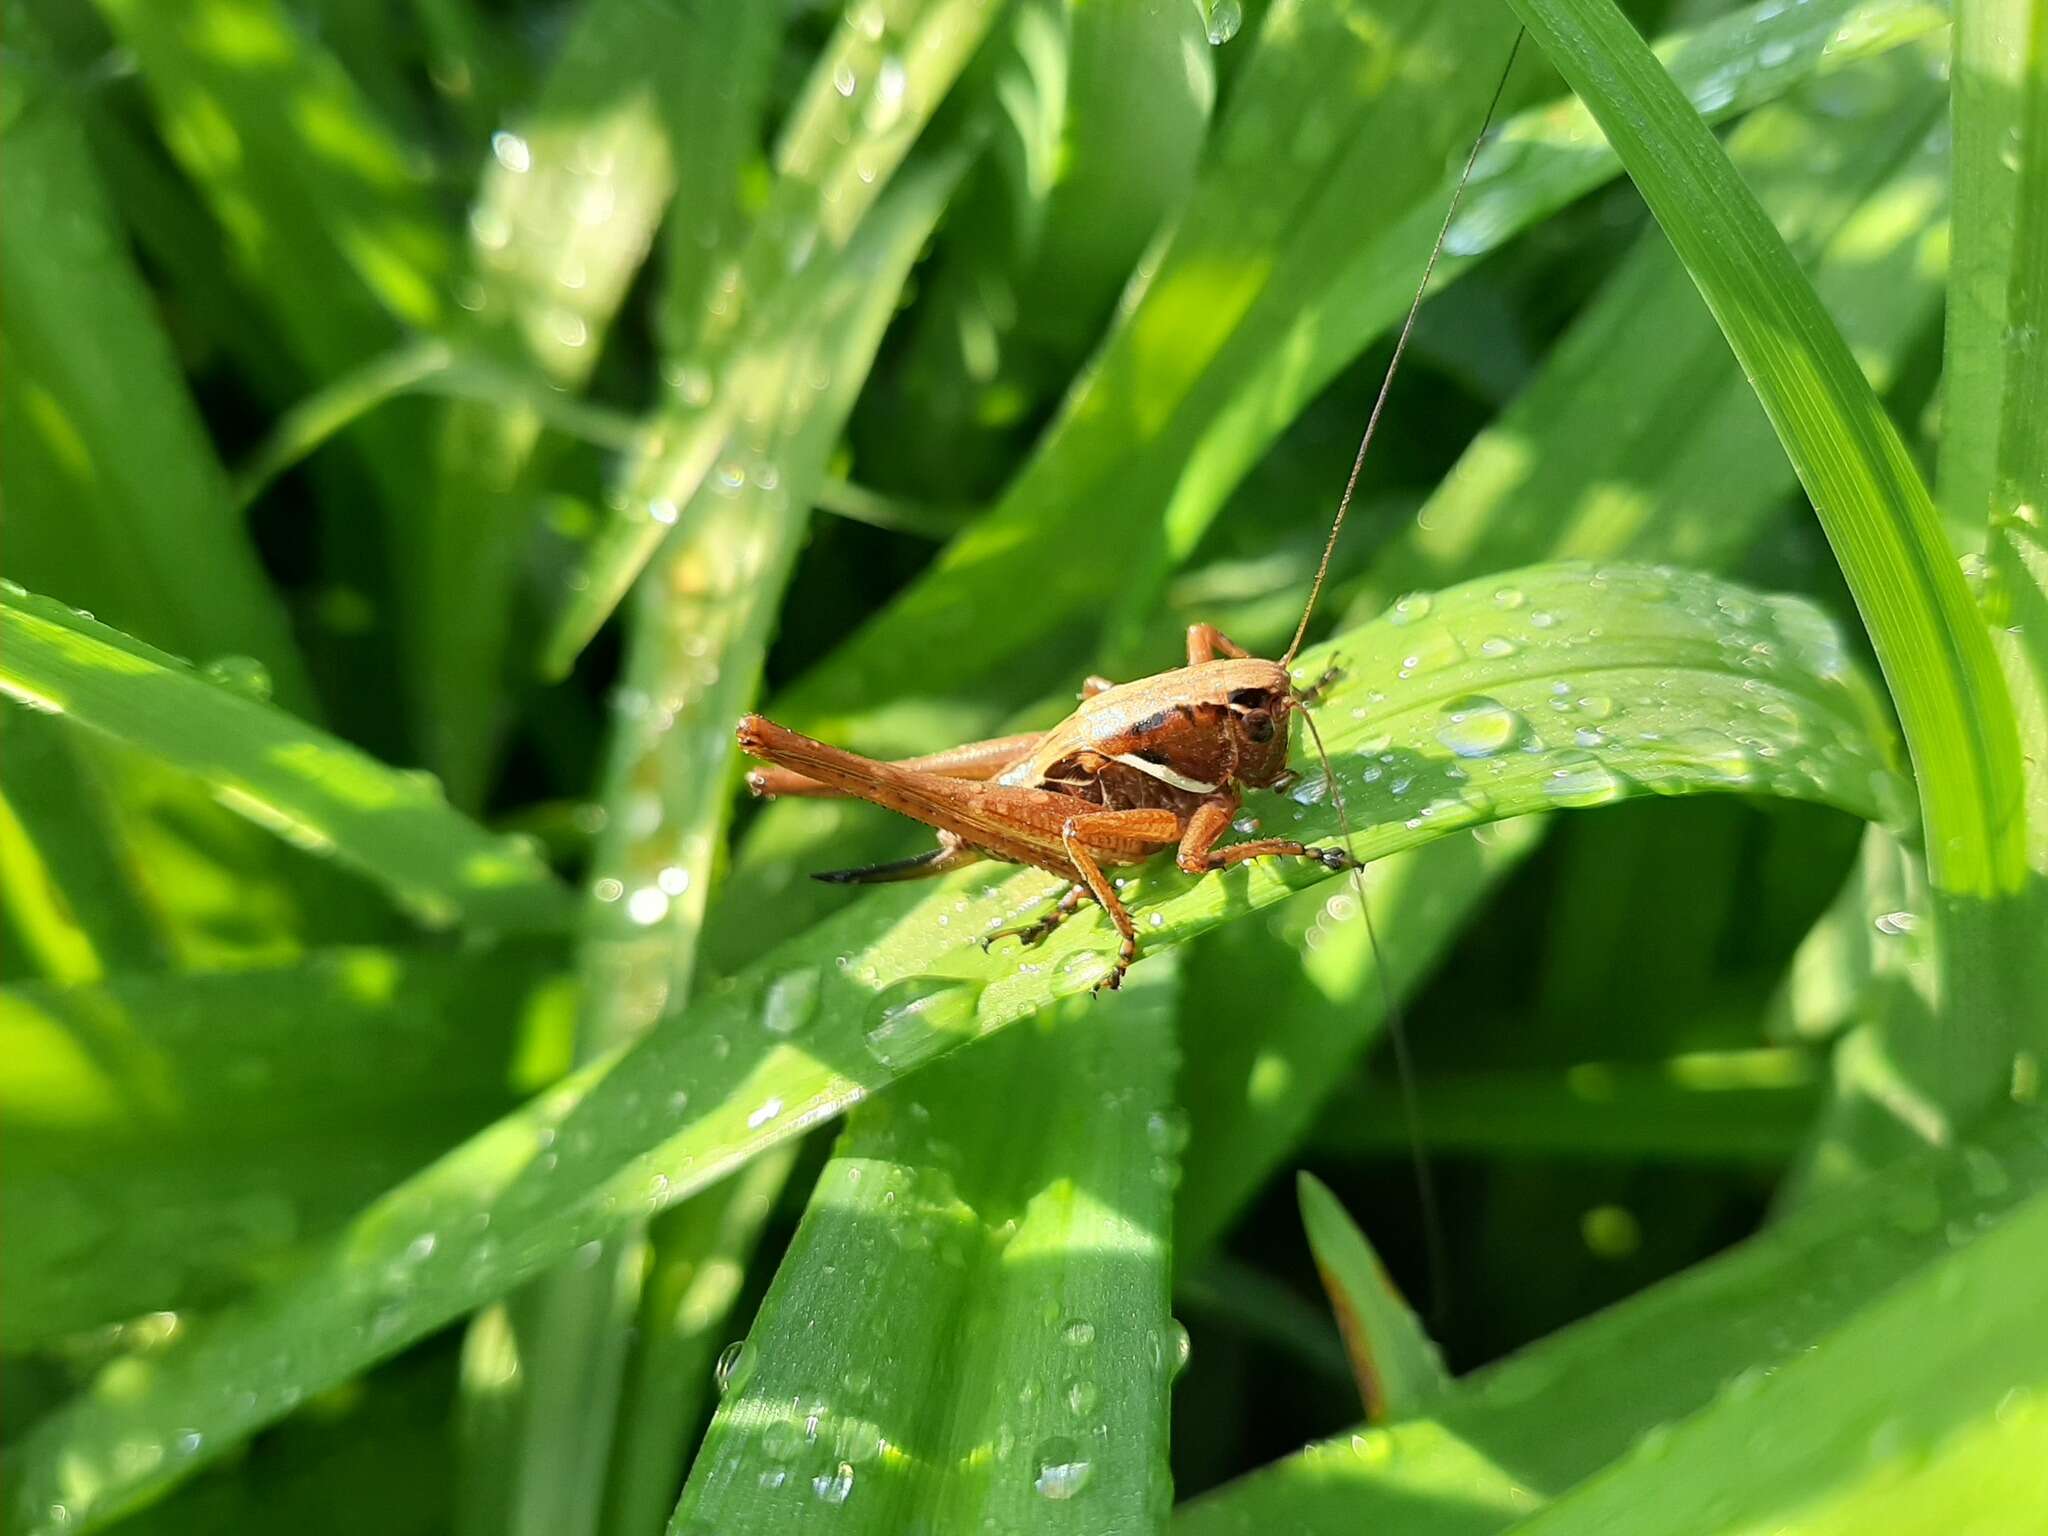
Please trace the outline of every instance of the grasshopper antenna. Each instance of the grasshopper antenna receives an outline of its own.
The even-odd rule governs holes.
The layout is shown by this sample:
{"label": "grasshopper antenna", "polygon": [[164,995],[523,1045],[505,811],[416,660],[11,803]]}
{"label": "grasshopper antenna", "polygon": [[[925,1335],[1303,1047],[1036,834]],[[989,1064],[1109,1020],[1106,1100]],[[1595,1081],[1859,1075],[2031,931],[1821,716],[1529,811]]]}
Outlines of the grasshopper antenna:
{"label": "grasshopper antenna", "polygon": [[1477,135],[1468,154],[1397,339],[1347,479],[1297,628],[1280,664],[1290,665],[1301,648],[1374,436],[1430,282],[1478,157],[1500,102],[1525,33],[1519,25]]}
{"label": "grasshopper antenna", "polygon": [[[1393,1051],[1424,1235],[1428,1316],[1439,1321],[1444,1310],[1447,1256],[1431,1164],[1424,1146],[1419,1098],[1405,1027],[1372,916],[1362,865],[1354,861],[1351,872]],[[1481,125],[1465,161],[1402,326],[1352,464],[1298,626],[1280,664],[1291,665],[1303,642],[1376,430],[1431,279],[1505,89],[1526,31],[1519,24]],[[1344,847],[1352,846],[1353,834],[1343,794],[1311,711],[1302,710],[1328,787]]]}

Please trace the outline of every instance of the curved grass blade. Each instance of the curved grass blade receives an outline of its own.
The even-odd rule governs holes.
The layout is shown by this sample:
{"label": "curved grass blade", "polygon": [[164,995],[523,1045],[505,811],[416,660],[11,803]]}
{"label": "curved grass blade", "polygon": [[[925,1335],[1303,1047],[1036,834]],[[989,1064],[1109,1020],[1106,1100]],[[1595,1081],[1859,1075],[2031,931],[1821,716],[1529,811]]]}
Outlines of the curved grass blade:
{"label": "curved grass blade", "polygon": [[318,1237],[369,1198],[510,1107],[516,1081],[532,1087],[547,1035],[565,1036],[569,1004],[558,946],[525,944],[454,956],[381,949],[328,950],[287,968],[202,975],[119,976],[80,987],[23,986],[0,992],[0,1137],[9,1173],[0,1200],[10,1238],[0,1259],[0,1278],[10,1299],[0,1330],[7,1349],[25,1349],[143,1313],[216,1302],[277,1271],[295,1245]]}
{"label": "curved grass blade", "polygon": [[108,620],[175,651],[202,657],[251,655],[269,670],[285,703],[304,712],[314,709],[311,686],[282,607],[268,585],[146,289],[103,192],[67,91],[52,84],[33,90],[34,70],[25,64],[6,70],[6,177],[0,180],[0,305],[4,305],[0,454],[8,511],[7,564],[10,575],[105,614]]}
{"label": "curved grass blade", "polygon": [[481,927],[523,929],[554,927],[569,917],[567,894],[527,843],[491,835],[450,808],[430,783],[389,768],[222,681],[213,681],[180,662],[49,600],[9,586],[0,590],[0,691],[31,707],[59,713],[205,781],[223,803],[311,853],[333,857],[384,885],[421,920],[438,926],[461,920]]}
{"label": "curved grass blade", "polygon": [[[1458,1383],[1425,1421],[1337,1436],[1182,1508],[1175,1536],[1247,1536],[1276,1529],[1327,1536],[1392,1519],[1419,1536],[1480,1536],[1507,1529],[1752,1530],[1811,1517],[1819,1531],[1892,1523],[1856,1498],[1936,1499],[1943,1514],[1925,1529],[1998,1529],[1994,1515],[2016,1508],[1999,1480],[2038,1464],[2039,1416],[2009,1390],[2044,1371],[2034,1331],[2022,1320],[2042,1305],[2037,1246],[2048,1219],[2048,1146],[2038,1112],[2009,1107],[1987,1118],[1976,1142],[1908,1158],[1730,1251]],[[1959,1480],[1943,1455],[2007,1433],[2012,1454],[1981,1463]],[[1727,1469],[1756,1459],[1757,1475],[1731,1479]],[[1952,1526],[1952,1514],[1992,1524]]]}
{"label": "curved grass blade", "polygon": [[1808,491],[1867,626],[1897,705],[1913,759],[1926,823],[1930,877],[1938,890],[1980,900],[2017,888],[2024,868],[2017,737],[2002,679],[1925,487],[1900,438],[1812,290],[1704,123],[1628,23],[1608,0],[1512,0],[1537,41],[1597,116],[1720,322]]}
{"label": "curved grass blade", "polygon": [[681,418],[668,425],[663,451],[649,453],[623,488],[623,509],[608,519],[581,564],[568,578],[566,600],[540,659],[544,673],[563,673],[628,590],[672,524],[649,508],[679,506],[695,495],[726,443],[750,374],[782,353],[805,328],[808,295],[817,280],[817,256],[842,250],[973,53],[1000,7],[991,0],[877,0],[849,9],[791,111],[776,156],[777,181],[739,256],[719,275],[676,376]]}
{"label": "curved grass blade", "polygon": [[[1102,921],[1078,918],[1025,961],[970,942],[1041,902],[1047,880],[1033,872],[1005,882],[952,878],[930,892],[885,885],[656,1026],[633,1047],[598,1060],[379,1199],[295,1273],[225,1313],[205,1335],[154,1360],[141,1390],[116,1371],[26,1442],[14,1508],[24,1529],[49,1529],[53,1505],[83,1528],[195,1466],[199,1454],[171,1455],[182,1427],[197,1430],[199,1451],[215,1455],[295,1403],[637,1218],[651,1215],[956,1047],[1096,983],[1112,961]],[[1837,635],[1811,606],[1673,572],[1556,565],[1450,590],[1341,638],[1347,672],[1323,704],[1324,732],[1358,832],[1351,848],[1368,860],[1531,810],[1605,804],[1631,794],[1742,790],[1823,800],[1872,818],[1904,801],[1887,722],[1872,687],[1852,670]],[[1328,876],[1316,867],[1243,869],[1200,879],[1148,868],[1125,888],[1147,946],[1157,952]],[[1304,839],[1330,837],[1336,822],[1313,775],[1270,823]],[[1333,655],[1326,647],[1302,658],[1303,675],[1319,675]]]}
{"label": "curved grass blade", "polygon": [[1158,1529],[1171,1499],[1165,1469],[1168,1388],[1181,1345],[1168,1311],[1173,969],[1150,973],[1108,1008],[1073,1000],[1037,1023],[933,1069],[910,1097],[892,1093],[854,1114],[744,1344],[723,1370],[723,1398],[669,1530],[681,1533],[1018,1529],[1109,1533]]}
{"label": "curved grass blade", "polygon": [[1417,1317],[1396,1290],[1369,1241],[1327,1187],[1305,1171],[1296,1180],[1303,1225],[1315,1256],[1316,1266],[1337,1318],[1368,1419],[1377,1423],[1416,1417],[1451,1382],[1437,1349]]}

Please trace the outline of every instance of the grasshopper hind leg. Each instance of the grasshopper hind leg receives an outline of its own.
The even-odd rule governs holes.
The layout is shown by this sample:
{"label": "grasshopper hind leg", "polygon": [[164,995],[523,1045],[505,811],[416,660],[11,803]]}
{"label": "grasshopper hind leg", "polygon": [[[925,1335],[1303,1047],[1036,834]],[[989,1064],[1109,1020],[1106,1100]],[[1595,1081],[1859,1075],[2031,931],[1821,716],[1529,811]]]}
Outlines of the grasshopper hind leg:
{"label": "grasshopper hind leg", "polygon": [[1032,922],[999,929],[985,935],[979,942],[986,953],[998,940],[1008,937],[1018,937],[1021,948],[1028,949],[1042,943],[1070,917],[1088,897],[1088,892],[1081,884],[1075,883],[1068,886],[1051,909]]}
{"label": "grasshopper hind leg", "polygon": [[928,852],[900,860],[843,870],[816,872],[811,877],[824,883],[843,884],[891,883],[934,877],[982,860],[983,855],[950,833],[941,832],[938,846]]}

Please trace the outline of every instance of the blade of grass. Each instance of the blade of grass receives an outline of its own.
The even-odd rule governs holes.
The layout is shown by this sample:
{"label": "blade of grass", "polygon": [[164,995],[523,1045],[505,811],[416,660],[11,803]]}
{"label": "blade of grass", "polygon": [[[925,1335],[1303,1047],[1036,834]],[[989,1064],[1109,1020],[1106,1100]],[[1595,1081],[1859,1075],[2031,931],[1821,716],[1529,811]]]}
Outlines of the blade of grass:
{"label": "blade of grass", "polygon": [[[743,484],[707,486],[692,499],[637,595],[605,797],[608,817],[594,860],[592,915],[582,956],[586,1009],[579,1028],[579,1059],[591,1060],[633,1039],[690,991],[704,906],[731,801],[732,722],[753,698],[768,639],[803,530],[810,497],[908,275],[963,166],[960,155],[908,167],[841,254],[810,318],[811,345],[790,351],[740,407],[748,423],[731,446]],[[642,1233],[617,1236],[513,1303],[513,1331],[526,1355],[522,1386],[526,1430],[507,1467],[516,1486],[510,1529],[537,1533],[593,1530],[602,1507],[612,1425],[646,1251]],[[807,382],[820,373],[832,381],[822,393]]]}
{"label": "blade of grass", "polygon": [[[1820,1104],[1825,1065],[1811,1050],[1779,1048],[1684,1055],[1659,1063],[1585,1061],[1559,1071],[1530,1070],[1427,1076],[1420,1090],[1427,1111],[1421,1128],[1427,1147],[1460,1155],[1737,1163],[1777,1168],[1801,1148]],[[1377,1083],[1356,1083],[1334,1095],[1314,1133],[1317,1148],[1344,1156],[1398,1156],[1409,1140],[1396,1093]]]}
{"label": "blade of grass", "polygon": [[1335,1312],[1368,1419],[1377,1423],[1416,1417],[1451,1384],[1437,1347],[1391,1281],[1369,1241],[1327,1187],[1305,1171],[1297,1176],[1297,1190],[1302,1220],[1323,1285]]}
{"label": "blade of grass", "polygon": [[305,713],[314,709],[311,687],[281,605],[268,586],[162,328],[96,175],[68,91],[22,67],[6,71],[10,107],[4,141],[9,173],[0,182],[0,344],[6,359],[0,371],[0,461],[5,467],[8,571],[174,651],[201,657],[251,655],[268,669],[285,703]]}
{"label": "blade of grass", "polygon": [[1166,1294],[1172,1157],[1159,1132],[1170,1114],[1172,968],[1150,973],[1109,1009],[1076,1002],[922,1078],[914,1098],[891,1094],[854,1115],[726,1380],[724,1394],[670,1530],[763,1532],[1012,1529],[1104,1532],[1158,1529],[1171,1498],[1164,1474],[1168,1386],[1180,1353]]}
{"label": "blade of grass", "polygon": [[[714,137],[724,116],[757,126],[756,94],[776,36],[770,8],[704,3],[585,0],[536,99],[512,127],[496,132],[469,219],[468,276],[460,288],[459,347],[571,395],[587,383],[628,283],[640,268],[676,181],[675,156],[702,153],[676,103],[716,103],[713,111],[692,113]],[[437,661],[421,700],[420,738],[458,805],[472,805],[482,794],[509,712],[504,678],[531,671],[510,661],[522,554],[530,534],[545,413],[501,400],[459,404],[444,420],[432,507],[424,536],[430,616],[423,639]]]}
{"label": "blade of grass", "polygon": [[[1801,1480],[1778,1469],[1803,1461],[1818,1472],[1803,1487],[1819,1496],[1822,1476],[1909,1479],[1916,1456],[1937,1449],[1929,1423],[1947,1417],[1980,1431],[2029,1364],[1968,1370],[1965,1351],[2027,1331],[2025,1307],[2039,1308],[2039,1264],[2000,1251],[2018,1234],[2029,1247],[2041,1230],[2048,1158],[2038,1113],[2008,1108],[1986,1119],[1979,1142],[1910,1157],[1730,1251],[1460,1382],[1426,1421],[1334,1437],[1181,1509],[1175,1536],[1209,1536],[1285,1529],[1311,1536],[1356,1531],[1370,1521],[1400,1519],[1403,1530],[1476,1536],[1505,1529],[1578,1486],[1601,1503],[1627,1489],[1634,1500],[1618,1527],[1634,1530],[1684,1510],[1694,1529],[1750,1529],[1734,1517],[1743,1507],[1762,1529],[1794,1519]],[[1665,1482],[1660,1472],[1673,1459],[1690,1460],[1697,1438],[1747,1436],[1743,1449],[1722,1448],[1710,1476]],[[2018,1316],[1980,1319],[1940,1298],[1953,1291]],[[1780,1392],[1826,1391],[1818,1408],[1779,1403]],[[1762,1477],[1730,1479],[1727,1468],[1763,1456]],[[1698,1507],[1708,1483],[1728,1504],[1720,1517]],[[1794,1498],[1769,1510],[1774,1480]]]}
{"label": "blade of grass", "polygon": [[876,0],[849,9],[812,71],[786,125],[775,155],[777,180],[738,257],[721,272],[676,377],[677,397],[686,408],[670,426],[667,452],[648,461],[649,472],[628,478],[622,508],[606,521],[580,565],[569,574],[564,605],[542,652],[543,671],[561,674],[615,608],[672,525],[649,508],[680,506],[691,498],[712,468],[732,428],[738,380],[801,334],[818,256],[842,250],[986,33],[999,6],[987,0]]}
{"label": "blade of grass", "polygon": [[323,951],[293,967],[211,975],[124,975],[80,987],[22,986],[0,991],[0,1146],[10,1172],[0,1199],[9,1233],[0,1268],[10,1302],[0,1328],[7,1349],[24,1349],[147,1312],[214,1303],[280,1271],[294,1245],[315,1240],[370,1197],[511,1107],[515,1087],[534,1087],[564,1067],[567,1002],[558,945],[517,945],[455,956],[376,948]]}
{"label": "blade of grass", "polygon": [[[152,1360],[141,1384],[116,1369],[24,1440],[15,1460],[13,1508],[24,1530],[85,1529],[192,1470],[298,1402],[633,1220],[653,1214],[954,1048],[1096,983],[1112,960],[1099,920],[1076,919],[1024,963],[971,941],[1041,902],[1047,881],[1033,872],[1007,882],[951,878],[930,891],[886,885],[654,1028],[628,1049],[597,1060],[382,1197],[287,1276],[225,1312],[205,1334]],[[1751,790],[1819,799],[1878,816],[1896,779],[1887,727],[1870,684],[1850,669],[1836,634],[1809,606],[1675,573],[1556,566],[1472,584],[1343,638],[1352,673],[1324,701],[1325,735],[1357,829],[1351,848],[1367,860],[1536,808],[1601,805],[1633,793]],[[1329,877],[1319,867],[1242,868],[1200,880],[1148,868],[1124,890],[1153,954]],[[1312,773],[1278,822],[1301,838],[1330,837],[1336,821]],[[1527,598],[1514,654],[1487,656],[1484,643],[1504,622],[1494,594],[1510,582]],[[1303,675],[1320,675],[1329,651],[1304,655]],[[200,1440],[172,1454],[186,1427]]]}
{"label": "blade of grass", "polygon": [[12,981],[28,974],[63,983],[94,981],[111,971],[153,969],[169,957],[159,914],[151,909],[106,787],[61,724],[24,712],[10,711],[0,722],[0,758],[7,765],[4,786],[0,786],[0,914],[9,928],[3,958]]}
{"label": "blade of grass", "polygon": [[1969,1115],[2006,1087],[2029,1003],[2008,993],[1989,959],[2000,945],[1984,941],[2026,873],[2019,742],[2003,678],[1925,486],[1896,431],[1804,277],[1715,138],[1628,23],[1608,0],[1511,0],[1536,39],[1601,121],[1744,367],[1814,505],[1868,631],[1902,722],[1921,802],[1929,871],[1947,938],[1943,978],[1968,1029],[1948,1029],[1928,1073],[1942,1079],[1936,1093],[1956,1114]]}
{"label": "blade of grass", "polygon": [[16,588],[0,590],[0,691],[29,706],[67,715],[80,726],[135,746],[166,764],[201,778],[224,804],[317,856],[331,856],[382,884],[423,921],[442,925],[460,919],[482,926],[514,929],[557,926],[567,915],[566,895],[528,843],[493,836],[451,809],[431,784],[388,767],[273,708],[226,680],[216,680],[62,606]]}

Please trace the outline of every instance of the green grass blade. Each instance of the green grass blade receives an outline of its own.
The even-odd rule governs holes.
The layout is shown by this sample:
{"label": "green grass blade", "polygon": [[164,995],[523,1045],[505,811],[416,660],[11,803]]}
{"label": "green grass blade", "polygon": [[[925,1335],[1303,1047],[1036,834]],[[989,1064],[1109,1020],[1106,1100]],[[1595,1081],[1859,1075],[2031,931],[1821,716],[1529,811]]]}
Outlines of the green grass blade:
{"label": "green grass blade", "polygon": [[96,981],[111,971],[152,969],[163,964],[169,954],[160,916],[147,897],[144,876],[122,831],[117,804],[66,726],[28,712],[10,711],[0,722],[0,761],[5,761],[5,782],[0,784],[0,921],[7,926],[0,950],[9,981],[31,976],[66,983]]}
{"label": "green grass blade", "polygon": [[294,1245],[318,1238],[374,1194],[509,1108],[523,1050],[531,1052],[566,1026],[561,952],[554,946],[519,945],[455,956],[382,949],[330,950],[287,968],[203,975],[119,976],[81,987],[20,986],[0,993],[0,1145],[9,1169],[3,1204],[10,1237],[0,1267],[9,1301],[0,1340],[18,1350],[138,1315],[217,1302],[278,1271]]}
{"label": "green grass blade", "polygon": [[884,0],[848,10],[793,106],[776,154],[777,181],[741,252],[716,283],[677,378],[677,397],[689,409],[671,431],[671,443],[654,472],[633,477],[624,488],[624,509],[608,518],[581,564],[569,577],[564,607],[543,650],[543,671],[562,673],[624,596],[671,526],[649,508],[681,505],[696,493],[726,444],[745,373],[782,352],[806,327],[805,302],[820,257],[843,249],[976,48],[999,8],[985,0]]}
{"label": "green grass blade", "polygon": [[[1741,1163],[1776,1169],[1802,1148],[1821,1102],[1823,1063],[1809,1050],[1780,1047],[1739,1051],[1694,1053],[1657,1063],[1585,1061],[1564,1069],[1428,1075],[1422,1082],[1424,1144],[1433,1151],[1469,1156],[1555,1157],[1646,1162]],[[1348,1157],[1398,1157],[1410,1143],[1397,1093],[1375,1083],[1354,1085],[1334,1095],[1313,1137],[1318,1150]]]}
{"label": "green grass blade", "polygon": [[924,1077],[913,1101],[894,1094],[854,1115],[726,1382],[723,1399],[670,1528],[673,1533],[915,1529],[1133,1532],[1160,1528],[1171,1500],[1165,1472],[1167,1390],[1180,1350],[1168,1306],[1172,970],[1152,973],[1109,1008],[1072,1004]]}
{"label": "green grass blade", "polygon": [[[25,1528],[44,1529],[53,1503],[87,1526],[196,1464],[115,1457],[124,1441],[164,1443],[188,1425],[215,1455],[295,1403],[637,1218],[654,1213],[961,1044],[1094,985],[1113,959],[1099,919],[1076,919],[1029,959],[982,951],[971,938],[1040,904],[1048,882],[1031,872],[1008,881],[949,879],[932,892],[883,885],[618,1053],[595,1062],[379,1199],[292,1275],[225,1314],[205,1336],[159,1357],[142,1392],[106,1381],[42,1425],[24,1446],[15,1507]],[[1442,593],[1341,638],[1349,670],[1323,704],[1324,732],[1358,832],[1352,848],[1368,860],[1531,810],[1607,804],[1631,794],[1741,790],[1818,799],[1875,817],[1901,796],[1885,717],[1869,684],[1851,669],[1836,633],[1809,606],[1678,573],[1562,565],[1509,574]],[[1149,948],[1161,950],[1330,876],[1319,867],[1244,868],[1199,880],[1148,868],[1124,890]],[[1307,839],[1333,836],[1336,820],[1306,754],[1304,782],[1268,823]],[[1320,675],[1329,649],[1304,655],[1303,675]]]}
{"label": "green grass blade", "polygon": [[312,711],[312,690],[281,605],[267,584],[219,466],[113,210],[107,204],[67,90],[54,85],[33,89],[24,66],[8,71],[7,93],[16,97],[3,140],[9,171],[0,184],[0,343],[6,363],[0,370],[0,452],[8,510],[7,567],[10,575],[84,606],[168,649],[200,657],[251,655],[268,668],[285,703]]}
{"label": "green grass blade", "polygon": [[[1937,1424],[1980,1435],[2037,1367],[2023,1318],[2040,1307],[2040,1265],[2008,1245],[2031,1249],[2047,1216],[2048,1151],[2037,1112],[2008,1109],[1986,1120],[1978,1142],[1905,1160],[1732,1250],[1459,1383],[1426,1421],[1335,1437],[1181,1509],[1175,1536],[1222,1536],[1280,1529],[1321,1536],[1395,1518],[1424,1536],[1545,1528],[1548,1516],[1516,1525],[1549,1500],[1565,1529],[1580,1529],[1578,1509],[1599,1509],[1615,1529],[1770,1530],[1797,1518],[1800,1504],[1871,1478],[1905,1491],[1917,1467],[1941,1463]],[[1701,1441],[1720,1442],[1712,1470],[1702,1473],[1693,1458]],[[1933,1484],[1959,1514],[1974,1503],[1967,1491]],[[1999,1347],[2024,1351],[2009,1367],[1995,1357]],[[2009,1464],[2026,1468],[2036,1459],[2020,1450]],[[1702,1508],[1711,1496],[1725,1501],[1719,1516]]]}
{"label": "green grass blade", "polygon": [[1705,124],[1619,12],[1601,0],[1515,0],[1517,11],[1570,84],[1592,108],[1699,287],[1748,374],[1815,506],[1863,617],[1900,712],[1922,799],[1932,880],[1943,891],[1984,900],[2017,887],[2023,866],[2017,736],[2002,680],[1924,484],[1896,431],[1804,277]]}
{"label": "green grass blade", "polygon": [[1316,1266],[1337,1317],[1369,1420],[1382,1422],[1418,1416],[1451,1382],[1436,1346],[1391,1281],[1369,1241],[1327,1187],[1305,1171],[1298,1176],[1297,1189],[1303,1225],[1315,1256]]}
{"label": "green grass blade", "polygon": [[[732,797],[733,722],[754,698],[766,646],[805,525],[809,501],[911,268],[958,177],[962,160],[951,156],[907,169],[838,258],[810,318],[811,340],[764,373],[740,409],[749,423],[729,449],[743,473],[742,486],[708,485],[692,499],[636,595],[605,800],[608,826],[594,857],[593,920],[581,959],[586,1007],[579,1029],[579,1058],[593,1059],[634,1038],[691,989],[699,930]],[[644,1256],[640,1234],[628,1234],[514,1302],[514,1332],[530,1355],[523,1373],[525,1432],[508,1464],[519,1487],[511,1529],[558,1533],[593,1529],[601,1510],[612,1417],[638,1294],[631,1280]],[[819,373],[833,381],[820,393],[803,382]]]}
{"label": "green grass blade", "polygon": [[451,809],[430,784],[395,770],[261,702],[225,675],[217,680],[60,605],[18,590],[0,591],[0,692],[36,708],[67,715],[83,728],[120,740],[206,782],[223,803],[313,854],[333,857],[384,885],[422,920],[439,925],[461,920],[486,928],[552,927],[567,917],[567,896],[529,845],[493,836]]}
{"label": "green grass blade", "polygon": [[[1102,615],[1131,602],[1141,554],[1165,538],[1164,557],[1184,558],[1237,479],[1335,371],[1404,311],[1450,195],[1439,169],[1474,133],[1510,36],[1491,7],[1416,3],[1385,6],[1275,5],[1170,245],[1127,295],[1119,324],[1002,502],[847,644],[775,703],[776,719],[860,750],[893,755],[937,748],[910,729],[940,700],[967,735],[990,733],[1021,687],[1066,688],[1087,663]],[[1476,188],[1446,275],[1615,173],[1618,165],[1585,117],[1547,107],[1515,118],[1503,132],[1515,150]],[[1938,26],[1938,10],[1889,4],[1877,9],[1791,7],[1769,20],[1749,12],[1674,49],[1704,97],[1720,82],[1752,78],[1741,66],[1761,48],[1776,63],[1754,78],[1786,90],[1822,61],[1845,62],[1832,41],[1880,50]],[[1385,81],[1386,58],[1369,40],[1389,32],[1403,39]],[[1034,592],[1029,606],[1006,601],[1017,589]]]}
{"label": "green grass blade", "polygon": [[714,1364],[727,1341],[726,1327],[773,1206],[788,1179],[801,1144],[795,1142],[754,1160],[734,1177],[699,1194],[649,1224],[650,1261],[622,1394],[621,1422],[608,1474],[599,1529],[622,1536],[661,1531],[674,1508],[699,1424],[713,1399]]}
{"label": "green grass blade", "polygon": [[[651,7],[636,0],[586,0],[536,101],[496,135],[469,218],[469,273],[460,287],[462,346],[571,395],[587,383],[628,283],[640,269],[675,184],[675,155],[699,153],[687,136],[672,144],[670,115],[680,135],[720,135],[719,116],[735,113],[748,128],[757,122],[749,92],[716,87],[751,61],[765,64],[773,14],[763,7],[708,4]],[[531,531],[543,413],[510,402],[477,401],[455,407],[445,420],[427,534],[428,647],[438,660],[423,696],[420,738],[458,805],[480,797],[509,712],[502,679],[532,670],[508,661],[522,560]],[[718,104],[682,121],[678,102]]]}

